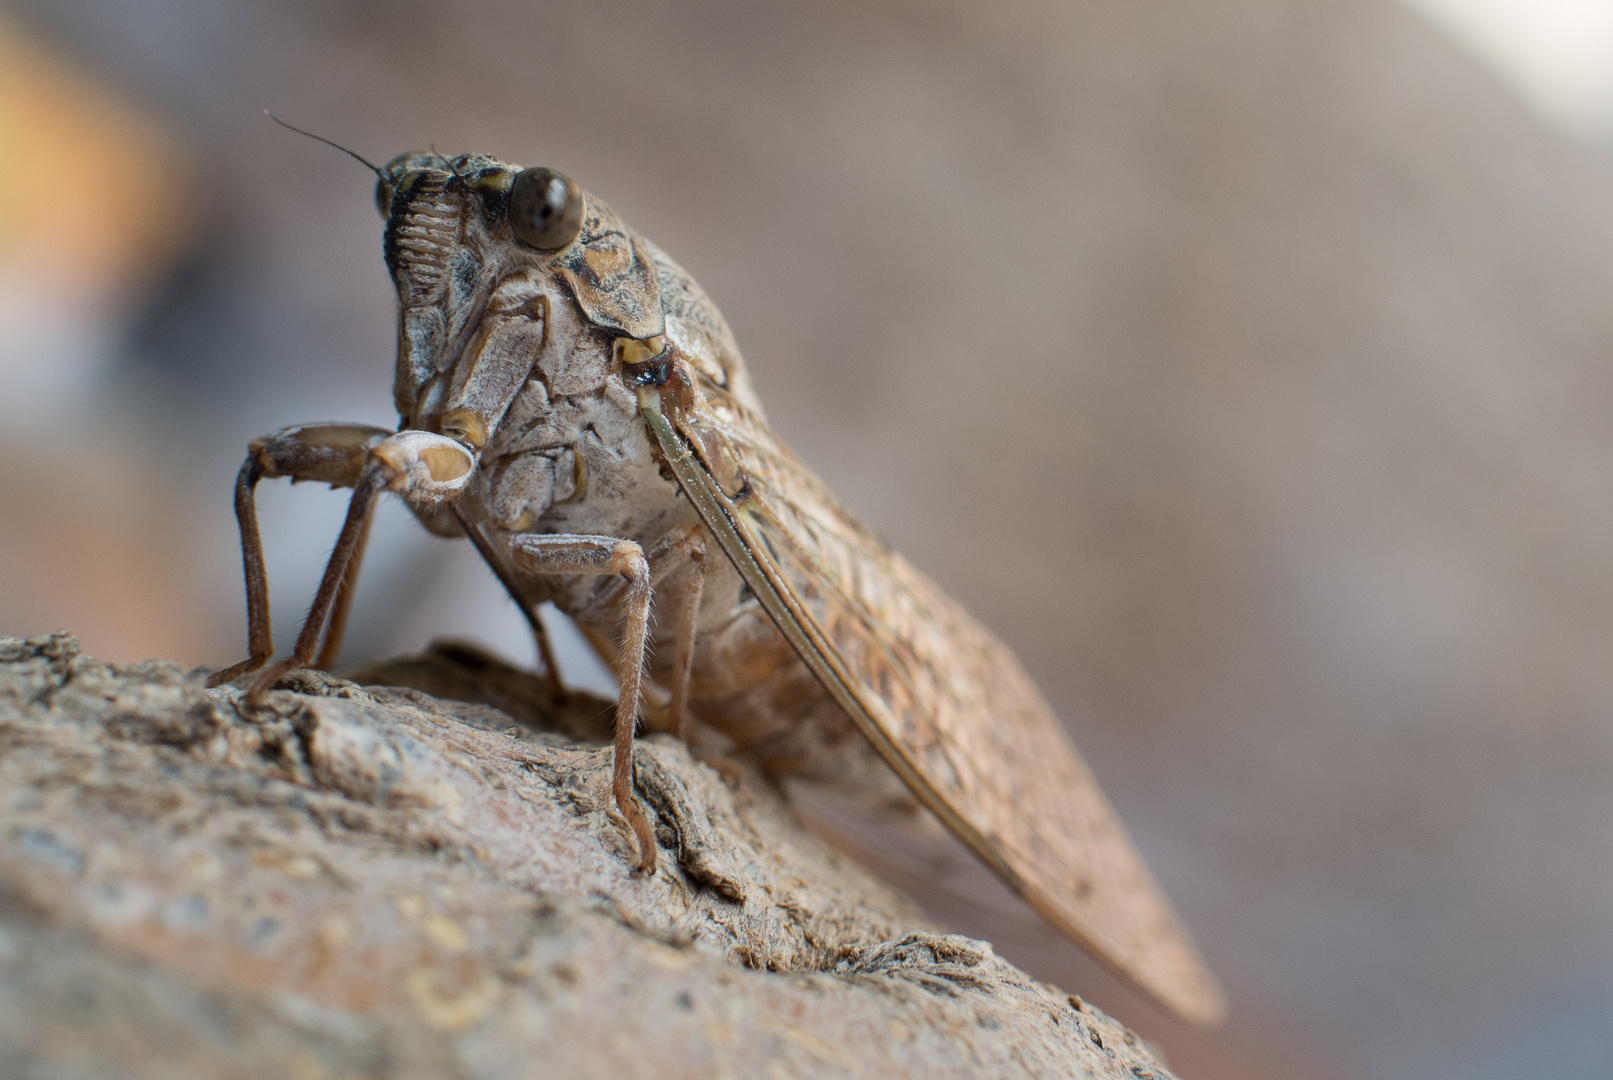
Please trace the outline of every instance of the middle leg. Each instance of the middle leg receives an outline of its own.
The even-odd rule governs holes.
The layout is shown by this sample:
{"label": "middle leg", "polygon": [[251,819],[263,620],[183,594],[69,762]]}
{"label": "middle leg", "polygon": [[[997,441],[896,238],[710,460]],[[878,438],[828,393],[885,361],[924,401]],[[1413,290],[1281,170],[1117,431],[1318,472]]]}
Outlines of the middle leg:
{"label": "middle leg", "polygon": [[558,705],[565,699],[565,692],[558,666],[548,635],[536,608],[521,592],[487,539],[480,526],[467,518],[457,505],[448,504],[453,516],[527,621],[536,641],[545,674],[551,705]]}
{"label": "middle leg", "polygon": [[[667,686],[671,696],[668,708],[670,732],[681,741],[686,741],[687,703],[699,611],[704,588],[706,545],[703,528],[695,522],[685,522],[674,527],[657,539],[645,553],[652,588],[658,590],[680,570],[684,571],[675,598],[674,652],[671,679]],[[622,601],[623,582],[614,582],[601,588],[576,615],[580,622],[589,623],[608,612],[614,612]]]}

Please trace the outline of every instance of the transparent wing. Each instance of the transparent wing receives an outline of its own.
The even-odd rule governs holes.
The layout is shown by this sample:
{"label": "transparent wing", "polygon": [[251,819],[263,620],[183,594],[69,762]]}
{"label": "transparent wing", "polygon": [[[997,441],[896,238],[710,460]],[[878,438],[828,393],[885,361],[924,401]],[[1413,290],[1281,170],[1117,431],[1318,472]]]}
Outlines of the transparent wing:
{"label": "transparent wing", "polygon": [[708,382],[704,399],[669,422],[654,391],[640,393],[644,414],[680,482],[718,541],[796,651],[919,798],[1042,915],[1181,1016],[1214,1025],[1225,1012],[1223,993],[1131,842],[1114,811],[1018,661],[1000,641],[850,514],[752,411]]}

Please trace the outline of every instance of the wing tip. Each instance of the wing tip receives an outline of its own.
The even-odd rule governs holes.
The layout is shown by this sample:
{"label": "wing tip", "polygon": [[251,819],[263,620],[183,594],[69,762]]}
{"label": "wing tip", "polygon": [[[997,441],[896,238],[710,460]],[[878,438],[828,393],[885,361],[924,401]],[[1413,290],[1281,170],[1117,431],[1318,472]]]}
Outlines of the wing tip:
{"label": "wing tip", "polygon": [[1169,986],[1154,987],[1144,986],[1150,995],[1182,1019],[1203,1030],[1214,1030],[1224,1023],[1228,1014],[1228,1001],[1224,990],[1214,975],[1201,963],[1188,980],[1173,980]]}
{"label": "wing tip", "polygon": [[1102,948],[1092,948],[1093,954],[1101,959],[1124,980],[1179,1018],[1203,1030],[1217,1029],[1226,1019],[1229,1008],[1227,996],[1219,980],[1207,966],[1190,940],[1183,935],[1158,942],[1149,955],[1122,960],[1118,954]]}
{"label": "wing tip", "polygon": [[1162,894],[1154,892],[1162,918],[1148,934],[1130,937],[1129,945],[1102,932],[1089,914],[1070,909],[1066,904],[1051,902],[1048,894],[1022,889],[1022,895],[1050,922],[1126,982],[1176,1016],[1206,1031],[1223,1024],[1230,1009],[1226,993],[1183,926],[1176,920]]}

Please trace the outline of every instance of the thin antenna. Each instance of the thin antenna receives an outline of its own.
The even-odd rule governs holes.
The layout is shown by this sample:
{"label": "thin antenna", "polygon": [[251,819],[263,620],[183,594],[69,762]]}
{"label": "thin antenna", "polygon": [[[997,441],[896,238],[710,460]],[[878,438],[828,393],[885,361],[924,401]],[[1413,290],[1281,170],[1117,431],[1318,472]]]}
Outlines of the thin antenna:
{"label": "thin antenna", "polygon": [[376,174],[378,178],[385,179],[384,175],[381,169],[357,153],[331,140],[296,127],[275,116],[265,108],[263,113],[276,123],[294,132],[305,136],[335,148],[347,154],[364,165]]}

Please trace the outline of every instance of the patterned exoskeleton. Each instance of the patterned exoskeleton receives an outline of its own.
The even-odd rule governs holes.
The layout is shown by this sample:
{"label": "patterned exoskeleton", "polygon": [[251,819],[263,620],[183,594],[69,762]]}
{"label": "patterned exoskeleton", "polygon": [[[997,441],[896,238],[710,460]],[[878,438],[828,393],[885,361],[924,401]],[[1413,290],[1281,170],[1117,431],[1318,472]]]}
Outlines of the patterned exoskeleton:
{"label": "patterned exoskeleton", "polygon": [[704,293],[674,262],[559,172],[510,166],[486,156],[410,153],[377,170],[387,261],[399,298],[395,433],[360,424],[302,425],[253,443],[236,491],[248,586],[250,659],[214,676],[217,684],[263,666],[272,654],[267,593],[253,499],[259,478],[281,476],[355,488],[347,520],[294,653],[256,678],[248,694],[260,696],[292,667],[333,661],[377,494],[395,490],[433,532],[469,537],[532,622],[552,678],[555,670],[535,607],[548,600],[574,619],[615,668],[619,681],[613,781],[616,803],[634,832],[642,872],[657,867],[656,836],[633,794],[633,744],[645,674],[666,690],[665,726],[682,735],[686,716],[719,730],[769,771],[877,793],[901,784],[1050,921],[1180,1014],[1206,1024],[1222,1015],[1223,996],[1089,773],[1018,662],[999,641],[851,515],[770,430],[726,322]]}

